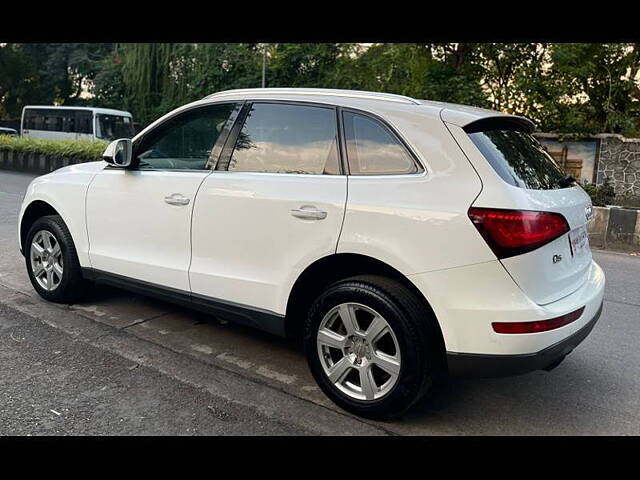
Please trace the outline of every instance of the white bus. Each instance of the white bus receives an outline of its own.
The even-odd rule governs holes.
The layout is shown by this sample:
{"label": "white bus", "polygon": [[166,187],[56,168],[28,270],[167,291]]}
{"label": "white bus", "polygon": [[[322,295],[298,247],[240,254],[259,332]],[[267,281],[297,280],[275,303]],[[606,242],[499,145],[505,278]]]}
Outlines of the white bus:
{"label": "white bus", "polygon": [[44,106],[25,106],[22,113],[21,128],[21,136],[26,137],[54,140],[71,139],[97,139],[112,140],[120,138],[132,138],[134,134],[133,121],[131,113],[124,111],[102,108],[82,107]]}

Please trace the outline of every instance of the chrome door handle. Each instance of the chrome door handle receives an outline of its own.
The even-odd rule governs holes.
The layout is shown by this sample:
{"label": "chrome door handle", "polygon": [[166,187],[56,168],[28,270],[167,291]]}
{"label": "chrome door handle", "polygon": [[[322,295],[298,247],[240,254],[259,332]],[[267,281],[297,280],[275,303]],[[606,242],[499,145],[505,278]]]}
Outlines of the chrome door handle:
{"label": "chrome door handle", "polygon": [[174,193],[174,194],[164,197],[164,201],[168,204],[177,206],[188,205],[190,201],[190,199],[178,193]]}
{"label": "chrome door handle", "polygon": [[313,206],[303,206],[299,208],[290,210],[290,213],[295,217],[303,219],[308,219],[321,220],[327,217],[327,212],[319,209]]}

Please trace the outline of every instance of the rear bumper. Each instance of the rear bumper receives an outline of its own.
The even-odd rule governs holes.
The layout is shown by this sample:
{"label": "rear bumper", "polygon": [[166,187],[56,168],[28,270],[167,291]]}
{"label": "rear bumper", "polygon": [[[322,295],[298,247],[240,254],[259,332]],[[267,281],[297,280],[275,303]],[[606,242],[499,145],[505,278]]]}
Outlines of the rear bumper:
{"label": "rear bumper", "polygon": [[449,373],[454,376],[471,377],[498,377],[522,374],[538,370],[555,368],[568,354],[588,336],[597,322],[602,312],[602,302],[596,313],[582,328],[566,338],[546,348],[534,353],[514,355],[502,355],[472,354],[447,352],[447,360]]}
{"label": "rear bumper", "polygon": [[[550,304],[540,305],[532,301],[514,282],[499,262],[495,261],[417,275],[409,277],[429,301],[440,325],[447,354],[450,371],[455,374],[493,376],[499,376],[522,373],[552,366],[585,338],[599,317],[604,295],[605,277],[603,270],[593,261],[584,283],[579,289],[567,296]],[[520,322],[549,320],[569,313],[584,307],[584,311],[580,318],[562,327],[538,333],[516,334],[505,334],[494,332],[491,322]]]}

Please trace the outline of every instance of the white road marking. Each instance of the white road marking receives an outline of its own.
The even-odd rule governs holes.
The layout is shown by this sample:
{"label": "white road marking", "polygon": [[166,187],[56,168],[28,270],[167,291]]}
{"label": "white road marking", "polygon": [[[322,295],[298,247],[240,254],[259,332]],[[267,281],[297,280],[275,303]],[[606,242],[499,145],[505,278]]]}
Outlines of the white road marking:
{"label": "white road marking", "polygon": [[190,346],[192,349],[202,353],[208,354],[212,354],[213,352],[212,348],[206,345],[195,344]]}
{"label": "white road marking", "polygon": [[99,317],[106,315],[106,312],[100,311],[97,306],[93,305],[87,306],[76,305],[72,305],[70,308],[73,310],[79,310],[88,312],[93,314]]}
{"label": "white road marking", "polygon": [[254,367],[253,363],[234,356],[228,352],[224,352],[216,356],[216,359],[220,359],[227,362],[235,365],[240,367],[244,369],[248,369]]}
{"label": "white road marking", "polygon": [[265,366],[261,366],[257,369],[257,373],[268,378],[273,379],[286,384],[290,384],[294,383],[298,378],[294,375],[289,375],[285,374],[272,370]]}

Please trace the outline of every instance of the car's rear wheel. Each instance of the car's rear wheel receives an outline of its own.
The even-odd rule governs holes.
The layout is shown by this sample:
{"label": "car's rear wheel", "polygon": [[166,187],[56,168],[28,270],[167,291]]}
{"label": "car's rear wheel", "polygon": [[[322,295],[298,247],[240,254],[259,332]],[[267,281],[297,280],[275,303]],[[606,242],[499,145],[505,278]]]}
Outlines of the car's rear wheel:
{"label": "car's rear wheel", "polygon": [[68,228],[60,216],[56,215],[50,215],[37,219],[26,234],[24,247],[27,271],[32,285],[39,295],[49,301],[63,303],[71,303],[79,299],[85,291],[86,283],[83,279],[75,247]]}
{"label": "car's rear wheel", "polygon": [[374,418],[397,416],[418,401],[428,390],[437,367],[438,346],[435,319],[410,290],[397,281],[384,277],[370,275],[354,277],[333,284],[320,295],[311,307],[305,323],[304,340],[309,366],[314,377],[325,394],[343,409],[365,417]]}

